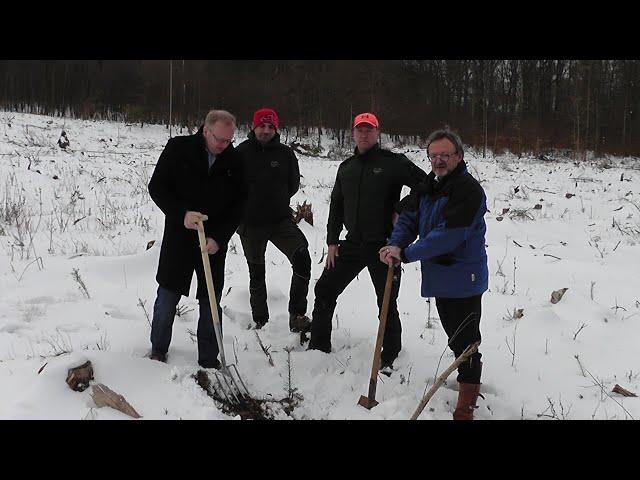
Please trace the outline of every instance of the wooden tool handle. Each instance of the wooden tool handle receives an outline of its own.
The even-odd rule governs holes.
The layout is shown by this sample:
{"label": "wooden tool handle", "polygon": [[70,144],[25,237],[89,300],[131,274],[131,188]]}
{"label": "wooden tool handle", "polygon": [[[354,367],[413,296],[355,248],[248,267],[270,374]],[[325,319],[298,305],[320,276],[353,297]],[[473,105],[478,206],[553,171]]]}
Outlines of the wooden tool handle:
{"label": "wooden tool handle", "polygon": [[[218,316],[217,301],[213,284],[210,262],[209,261],[209,256],[206,247],[206,241],[203,224],[200,220],[197,223],[199,241],[202,257],[209,300],[215,333],[220,355],[222,365],[225,370],[227,367],[224,352],[220,324],[220,320]],[[209,219],[205,214],[203,221]]]}
{"label": "wooden tool handle", "polygon": [[374,400],[377,386],[377,374],[379,369],[381,358],[381,352],[390,300],[394,271],[394,264],[388,266],[388,269],[385,286],[382,309],[381,310],[377,337],[370,379],[368,399]]}

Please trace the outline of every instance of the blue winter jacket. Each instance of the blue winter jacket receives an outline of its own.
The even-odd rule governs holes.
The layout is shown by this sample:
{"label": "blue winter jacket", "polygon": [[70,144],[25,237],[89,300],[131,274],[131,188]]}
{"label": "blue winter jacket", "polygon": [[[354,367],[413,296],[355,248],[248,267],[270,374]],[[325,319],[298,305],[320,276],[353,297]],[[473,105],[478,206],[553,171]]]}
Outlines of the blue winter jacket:
{"label": "blue winter jacket", "polygon": [[424,183],[413,189],[411,195],[402,200],[404,209],[397,222],[388,243],[401,248],[403,262],[421,261],[422,284],[421,293],[423,297],[463,298],[478,295],[486,291],[488,287],[488,270],[485,243],[486,224],[483,217],[487,210],[485,193],[478,181],[468,173],[465,162],[461,161],[455,169],[439,181],[435,181],[435,174],[431,172]]}

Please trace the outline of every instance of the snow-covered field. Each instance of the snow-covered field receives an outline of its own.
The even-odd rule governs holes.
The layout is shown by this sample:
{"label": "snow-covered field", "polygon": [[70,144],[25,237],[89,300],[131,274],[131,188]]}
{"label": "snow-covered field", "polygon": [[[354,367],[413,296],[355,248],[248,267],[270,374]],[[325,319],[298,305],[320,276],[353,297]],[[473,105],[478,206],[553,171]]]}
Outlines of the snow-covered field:
{"label": "snow-covered field", "polygon": [[[182,298],[183,314],[176,318],[168,365],[148,360],[150,323],[156,287],[155,276],[164,217],[148,196],[147,183],[169,133],[163,126],[84,121],[0,112],[0,397],[0,418],[77,419],[130,418],[111,408],[96,408],[88,390],[74,393],[65,383],[68,368],[88,359],[92,362],[96,381],[123,395],[144,419],[228,419],[195,382],[197,303],[194,297]],[[640,399],[610,392],[615,385],[640,394],[640,280],[640,160],[619,158],[576,164],[570,160],[554,162],[507,156],[483,159],[468,152],[466,161],[487,192],[489,212],[486,216],[491,290],[484,295],[482,320],[483,386],[476,419],[640,419]],[[259,334],[275,363],[271,367],[251,327],[247,269],[238,237],[234,235],[228,256],[223,303],[227,360],[235,363],[255,397],[281,399],[294,387],[303,398],[287,419],[409,419],[429,385],[453,360],[434,305],[420,297],[419,263],[405,265],[399,301],[403,331],[403,348],[391,377],[380,376],[377,394],[379,405],[370,411],[356,405],[360,395],[366,394],[377,330],[377,311],[373,287],[365,270],[340,297],[334,320],[333,353],[308,352],[288,330],[287,297],[291,270],[284,256],[270,244],[267,251],[270,322]],[[339,162],[299,155],[303,184],[292,203],[312,202],[316,225],[300,224],[309,241],[313,264],[308,315],[313,306],[313,286],[322,272],[329,196]],[[455,372],[428,404],[419,419],[450,419],[457,397]],[[415,146],[398,148],[428,172],[424,151]],[[63,128],[72,144],[63,152],[56,143]],[[557,305],[550,302],[551,291],[569,288]],[[333,142],[323,137],[325,150]]]}

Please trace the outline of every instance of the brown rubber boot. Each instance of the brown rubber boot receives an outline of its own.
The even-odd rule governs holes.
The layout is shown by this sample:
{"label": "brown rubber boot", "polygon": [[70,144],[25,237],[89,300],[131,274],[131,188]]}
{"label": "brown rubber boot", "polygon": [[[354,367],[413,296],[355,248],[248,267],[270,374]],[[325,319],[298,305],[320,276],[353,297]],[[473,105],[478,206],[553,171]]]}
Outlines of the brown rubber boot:
{"label": "brown rubber boot", "polygon": [[473,412],[477,407],[476,403],[477,399],[480,394],[480,384],[459,383],[459,394],[456,408],[453,414],[453,420],[473,420]]}

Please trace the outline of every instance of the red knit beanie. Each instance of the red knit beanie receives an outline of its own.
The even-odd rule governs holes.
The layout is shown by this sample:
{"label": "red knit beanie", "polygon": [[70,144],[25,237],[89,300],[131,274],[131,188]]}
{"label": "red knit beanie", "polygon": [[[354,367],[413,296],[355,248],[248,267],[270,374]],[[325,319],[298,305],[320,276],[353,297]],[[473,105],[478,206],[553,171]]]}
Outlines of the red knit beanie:
{"label": "red knit beanie", "polygon": [[258,126],[263,123],[268,123],[273,125],[277,130],[279,127],[279,121],[278,117],[276,113],[273,109],[265,108],[261,108],[254,113],[252,127],[254,129]]}

